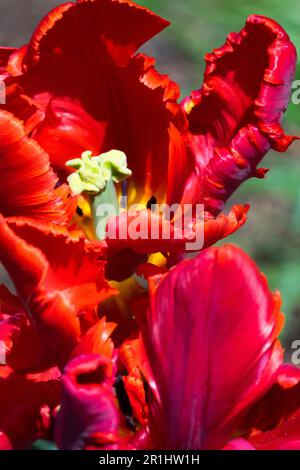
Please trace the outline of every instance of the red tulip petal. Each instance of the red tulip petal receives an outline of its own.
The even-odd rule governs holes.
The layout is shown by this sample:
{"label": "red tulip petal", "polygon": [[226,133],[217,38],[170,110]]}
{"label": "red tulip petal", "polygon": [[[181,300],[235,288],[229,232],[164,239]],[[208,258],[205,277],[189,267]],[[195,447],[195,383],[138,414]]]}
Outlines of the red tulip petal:
{"label": "red tulip petal", "polygon": [[[34,128],[44,119],[44,112],[40,104],[36,101],[25,94],[24,90],[19,83],[19,79],[14,77],[15,71],[9,66],[7,66],[7,71],[5,76],[3,77],[5,85],[5,103],[0,108],[14,115],[14,117],[22,121],[25,133],[29,136]],[[17,56],[15,52],[12,57]],[[18,67],[15,63],[14,66]],[[9,75],[10,73],[14,75]]]}
{"label": "red tulip petal", "polygon": [[128,375],[123,376],[123,380],[125,387],[132,409],[133,416],[143,425],[147,423],[148,415],[148,407],[146,401],[145,390],[141,372],[143,360],[140,355],[140,344],[139,340],[134,338],[124,342],[120,348],[118,356],[121,364],[125,369]]}
{"label": "red tulip petal", "polygon": [[225,45],[206,57],[207,66],[201,90],[194,93],[182,103],[190,123],[189,143],[196,156],[197,166],[202,178],[202,199],[211,213],[215,214],[219,212],[230,195],[242,182],[252,176],[257,176],[256,167],[267,151],[271,148],[284,152],[295,138],[286,136],[281,126],[281,119],[288,103],[296,62],[296,51],[287,34],[276,22],[262,16],[252,15],[248,19],[244,28],[240,33],[231,33],[228,37]]}
{"label": "red tulip petal", "polygon": [[136,418],[139,423],[143,425],[148,422],[148,407],[146,403],[145,391],[143,382],[140,376],[135,374],[134,372],[130,372],[128,376],[124,376],[122,379],[124,384],[127,395],[129,399],[132,410],[132,415]]}
{"label": "red tulip petal", "polygon": [[80,322],[78,315],[95,306],[114,292],[108,285],[104,279],[104,263],[98,260],[99,256],[99,250],[80,237],[71,237],[65,229],[54,226],[30,222],[25,219],[10,219],[8,224],[3,218],[1,224],[0,246],[1,260],[12,278],[23,304],[47,341],[49,350],[53,352],[60,363],[67,359],[69,354],[80,338]]}
{"label": "red tulip petal", "polygon": [[22,74],[23,70],[23,64],[24,58],[27,52],[27,46],[25,45],[18,49],[13,50],[9,57],[9,58],[6,65],[6,71],[12,76],[18,76]]}
{"label": "red tulip petal", "polygon": [[63,206],[62,202],[56,195],[54,191],[54,187],[56,183],[56,178],[50,168],[48,155],[44,152],[34,140],[27,138],[21,122],[10,114],[4,111],[0,111],[0,169],[1,177],[0,200],[0,212],[6,216],[15,215],[19,215],[37,218],[42,218],[52,221],[61,221],[64,216]]}
{"label": "red tulip petal", "polygon": [[[203,248],[207,247],[230,235],[240,228],[246,221],[247,214],[249,206],[234,206],[228,215],[221,214],[214,219],[209,219],[204,222],[193,220],[193,228],[178,231],[174,225],[160,215],[152,212],[146,209],[133,214],[123,212],[117,217],[111,217],[108,221],[106,236],[106,241],[108,246],[113,252],[125,249],[130,249],[138,253],[172,252],[197,251]],[[137,233],[132,236],[133,228],[137,227]],[[196,243],[196,235],[199,236],[200,246]]]}
{"label": "red tulip petal", "polygon": [[276,377],[276,372],[282,361],[282,350],[277,339],[282,323],[279,298],[270,292],[265,278],[246,254],[236,247],[228,245],[221,248],[211,248],[204,251],[196,258],[178,265],[155,287],[156,282],[153,278],[151,307],[148,312],[147,324],[143,329],[143,339],[153,376],[150,384],[153,394],[150,404],[150,414],[151,436],[157,448],[186,449],[220,449],[236,429],[246,409],[265,393],[270,388]]}
{"label": "red tulip petal", "polygon": [[[162,100],[165,90],[170,95],[172,87],[170,81],[165,77],[161,77],[153,70],[153,61],[130,59],[141,45],[167,26],[167,22],[144,8],[122,0],[84,0],[73,4],[69,3],[55,9],[43,20],[33,35],[25,62],[28,72],[19,82],[26,94],[36,99],[42,106],[45,112],[45,119],[34,131],[33,136],[49,154],[53,165],[59,176],[64,177],[71,170],[65,167],[65,162],[69,159],[78,156],[85,150],[90,150],[97,154],[115,148],[125,151],[128,156],[130,167],[132,159],[135,170],[139,171],[134,181],[139,182],[140,172],[142,176],[141,186],[144,181],[144,165],[141,170],[138,165],[149,158],[146,152],[152,149],[159,127],[162,143],[157,145],[156,157],[164,144],[164,151],[168,152],[168,125],[163,126],[165,117],[168,113]],[[144,132],[149,133],[149,140],[145,136],[141,139],[140,126]],[[152,88],[159,90],[151,92]]]}
{"label": "red tulip petal", "polygon": [[271,430],[266,432],[259,433],[249,439],[250,443],[258,450],[300,450],[300,410],[299,410],[287,420],[278,426]]}
{"label": "red tulip petal", "polygon": [[0,372],[0,448],[5,449],[9,441],[14,449],[24,449],[36,439],[38,431],[37,426],[37,421],[40,415],[40,408],[47,403],[51,409],[59,405],[60,391],[59,374],[58,370],[54,368],[41,373],[30,374],[12,373],[7,366],[1,366]]}
{"label": "red tulip petal", "polygon": [[24,314],[17,314],[0,323],[0,342],[5,345],[6,354],[5,359],[7,365],[15,371],[24,371],[40,367],[43,363],[44,365],[47,354],[47,350],[36,328],[29,324],[28,320]]}
{"label": "red tulip petal", "polygon": [[256,430],[267,431],[278,426],[284,422],[300,408],[300,369],[291,365],[285,364],[279,368],[276,382],[270,390],[249,410],[244,419],[242,429],[249,433],[252,429]]}
{"label": "red tulip petal", "polygon": [[102,448],[109,448],[112,443],[118,440],[119,421],[119,417],[115,402],[111,377],[111,362],[107,359],[98,355],[91,355],[89,356],[81,356],[71,361],[66,368],[62,380],[62,404],[57,416],[55,433],[57,446],[61,449],[75,450],[84,448],[90,436],[97,433],[99,438],[101,435]]}
{"label": "red tulip petal", "polygon": [[[33,75],[29,76],[28,83],[22,84],[29,95],[33,95],[35,99],[44,109],[44,117],[33,130],[32,136],[50,156],[51,164],[61,179],[72,171],[65,165],[66,161],[75,157],[80,157],[84,150],[89,150],[98,155],[105,141],[107,125],[105,115],[95,116],[99,109],[93,110],[102,104],[103,110],[107,108],[102,98],[102,91],[97,90],[95,83],[89,77],[84,76],[68,63],[61,65],[67,69],[65,74],[61,69],[54,80],[51,75],[51,69],[58,69],[58,64],[48,61],[41,71],[34,69]],[[35,81],[37,86],[43,89],[39,95],[37,90],[35,90]],[[93,108],[85,109],[90,107],[93,102]]]}
{"label": "red tulip petal", "polygon": [[234,205],[231,209],[228,215],[222,214],[213,219],[209,219],[205,222],[204,229],[204,249],[227,237],[235,232],[245,224],[247,220],[247,214],[249,209],[249,205]]}
{"label": "red tulip petal", "polygon": [[124,66],[141,45],[163,30],[169,23],[143,7],[126,0],[78,0],[76,4],[70,2],[53,9],[41,22],[32,36],[28,49],[25,65],[29,67],[52,54],[78,57],[82,60],[88,62],[95,60],[95,54],[99,53],[99,45],[104,44],[111,58],[117,65]]}
{"label": "red tulip petal", "polygon": [[112,359],[114,349],[114,345],[111,339],[111,336],[117,325],[113,323],[108,323],[105,318],[102,318],[93,326],[88,330],[77,345],[72,353],[72,357],[76,357],[85,354],[99,354],[108,358]]}
{"label": "red tulip petal", "polygon": [[[164,28],[168,23],[144,8],[122,0],[87,0],[74,4],[68,3],[53,10],[41,23],[33,35],[27,54],[24,67],[24,75],[17,80],[18,86],[22,88],[24,94],[34,99],[43,110],[44,115],[31,134],[49,154],[55,170],[63,179],[71,170],[64,165],[68,159],[78,156],[85,150],[89,149],[96,154],[115,148],[122,150],[127,154],[129,167],[134,172],[128,183],[128,190],[134,200],[143,195],[149,199],[153,196],[165,198],[166,189],[169,202],[181,198],[185,176],[192,171],[192,162],[177,127],[183,128],[186,123],[183,113],[177,102],[180,89],[166,76],[161,76],[154,68],[154,60],[141,55],[132,58],[133,53],[147,40]],[[170,187],[166,188],[164,174],[169,175]]]}
{"label": "red tulip petal", "polygon": [[1,79],[5,78],[7,71],[6,73],[6,68],[10,57],[15,51],[16,50],[15,48],[5,47],[0,47],[0,73]]}
{"label": "red tulip petal", "polygon": [[[71,171],[64,165],[67,160],[81,155],[86,148],[97,154],[116,147],[126,153],[129,167],[134,175],[128,180],[129,205],[143,198],[145,205],[154,194],[156,198],[163,200],[167,191],[168,202],[181,199],[185,177],[190,174],[192,163],[179,131],[175,125],[182,115],[182,111],[176,101],[179,96],[179,89],[168,77],[159,75],[154,67],[154,61],[140,54],[131,60],[126,68],[119,68],[102,62],[94,64],[95,72],[88,73],[78,63],[60,58],[49,59],[46,64],[41,64],[24,76],[20,82],[26,93],[40,103],[45,113],[44,119],[35,129],[32,135],[50,155],[52,164],[61,177]],[[52,70],[60,71],[53,78]],[[170,183],[166,189],[166,174]],[[101,81],[97,79],[99,73],[103,77]],[[111,81],[111,87],[106,83]],[[184,122],[179,127],[184,128]]]}
{"label": "red tulip petal", "polygon": [[18,297],[11,293],[9,289],[4,285],[0,285],[0,312],[7,314],[14,314],[18,313],[23,312],[23,308],[20,301],[19,301]]}
{"label": "red tulip petal", "polygon": [[112,130],[116,137],[112,143],[125,152],[127,156],[128,166],[132,171],[132,175],[127,182],[128,205],[143,202],[146,208],[147,203],[154,195],[158,202],[166,200],[169,204],[180,201],[182,194],[185,180],[192,170],[192,164],[180,132],[185,126],[185,122],[181,108],[177,103],[180,93],[179,87],[166,76],[160,75],[154,67],[156,61],[141,54],[133,58],[126,69],[120,71],[119,81],[122,94],[123,107],[115,117]]}

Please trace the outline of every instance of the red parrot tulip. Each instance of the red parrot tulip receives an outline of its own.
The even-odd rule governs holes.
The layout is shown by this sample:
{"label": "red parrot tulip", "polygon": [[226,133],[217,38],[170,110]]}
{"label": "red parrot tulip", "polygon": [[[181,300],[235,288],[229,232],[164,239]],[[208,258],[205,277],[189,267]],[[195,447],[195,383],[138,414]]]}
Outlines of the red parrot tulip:
{"label": "red parrot tulip", "polygon": [[[126,192],[129,204],[141,203],[146,210],[147,202],[154,198],[159,203],[204,204],[204,246],[208,246],[238,229],[246,220],[247,207],[234,207],[229,216],[216,217],[223,209],[226,201],[242,182],[252,176],[264,177],[265,170],[256,168],[269,149],[285,151],[294,138],[285,135],[280,123],[287,105],[296,62],[295,48],[284,30],[272,20],[254,15],[248,18],[246,25],[240,33],[229,35],[225,45],[206,57],[207,66],[202,87],[179,104],[179,87],[166,76],[160,75],[154,67],[154,60],[135,52],[147,41],[166,27],[169,23],[146,9],[126,0],[79,0],[58,6],[43,19],[33,34],[28,45],[16,50],[4,48],[1,52],[1,72],[7,86],[7,102],[2,109],[13,114],[16,129],[11,131],[8,137],[15,140],[16,133],[25,132],[35,147],[36,159],[44,151],[44,163],[39,172],[44,174],[47,166],[46,152],[62,183],[70,171],[65,162],[78,157],[87,149],[97,155],[114,148],[125,152],[132,175],[128,180]],[[186,241],[185,237],[178,240],[171,234],[168,244],[160,237],[143,244],[143,252],[166,251],[182,251]],[[35,208],[41,211],[54,211],[57,204],[51,190],[51,174],[40,176],[39,189],[47,193],[47,206]],[[111,241],[109,229],[107,240],[112,249],[119,250],[130,247],[140,253],[139,239],[135,244],[127,237]],[[6,200],[14,190],[13,186],[4,189],[3,204],[8,209]],[[19,160],[23,152],[28,155],[25,143],[13,157]],[[122,226],[128,218],[112,219],[112,225]],[[29,170],[19,178],[23,180],[31,175]],[[36,198],[37,206],[46,202]],[[19,119],[23,121],[24,129],[20,129]],[[148,210],[149,224],[153,215]]]}
{"label": "red parrot tulip", "polygon": [[[128,0],[79,0],[56,7],[39,23],[28,44],[19,49],[0,48],[0,79],[6,88],[6,103],[0,106],[0,268],[10,286],[0,284],[0,353],[4,352],[5,363],[0,365],[0,449],[24,449],[40,437],[55,441],[59,449],[300,449],[300,374],[298,369],[283,364],[283,352],[278,337],[283,325],[280,295],[269,290],[265,277],[243,251],[232,245],[215,248],[210,246],[239,229],[246,221],[248,205],[234,205],[226,216],[224,209],[231,194],[249,177],[264,177],[267,170],[258,167],[269,149],[285,152],[296,137],[286,135],[281,123],[288,101],[296,64],[296,51],[287,34],[273,19],[251,15],[240,33],[230,33],[224,46],[207,55],[203,85],[180,103],[178,86],[155,69],[155,61],[137,50],[168,25],[167,21]],[[128,208],[104,219],[107,237],[98,236],[99,206],[119,204],[120,196],[127,196]],[[187,230],[181,234],[176,224],[180,208],[191,208]],[[204,233],[198,256],[186,261],[187,245]],[[152,210],[152,203],[177,207],[172,217]],[[150,229],[146,238],[132,236],[129,224]],[[199,218],[198,204],[205,210]],[[156,237],[150,231],[156,223]]]}

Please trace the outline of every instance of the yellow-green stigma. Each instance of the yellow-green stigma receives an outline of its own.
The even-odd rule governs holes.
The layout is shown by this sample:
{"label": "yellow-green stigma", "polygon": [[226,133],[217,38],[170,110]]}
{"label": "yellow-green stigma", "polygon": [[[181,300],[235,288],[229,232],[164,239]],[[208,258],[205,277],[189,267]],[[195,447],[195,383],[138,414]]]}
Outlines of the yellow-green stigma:
{"label": "yellow-green stigma", "polygon": [[77,170],[68,177],[68,182],[71,189],[74,193],[78,195],[84,192],[94,196],[102,192],[105,188],[108,182],[112,180],[114,183],[118,183],[126,179],[131,176],[132,172],[127,166],[127,162],[126,155],[122,152],[115,149],[97,156],[93,156],[91,151],[86,151],[82,153],[81,158],[77,158],[66,162],[66,165]]}

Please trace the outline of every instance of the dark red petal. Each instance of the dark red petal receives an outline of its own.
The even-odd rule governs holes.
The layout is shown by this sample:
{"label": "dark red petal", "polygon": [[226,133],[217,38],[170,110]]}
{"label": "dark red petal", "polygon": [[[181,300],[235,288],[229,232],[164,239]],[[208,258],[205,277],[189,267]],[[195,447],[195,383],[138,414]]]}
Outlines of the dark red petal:
{"label": "dark red petal", "polygon": [[[84,150],[91,150],[94,155],[98,155],[105,141],[107,125],[105,116],[97,115],[100,105],[105,111],[106,107],[102,98],[102,91],[97,90],[95,85],[89,77],[81,77],[82,73],[67,63],[63,65],[67,70],[67,74],[61,70],[54,80],[51,75],[51,70],[59,68],[58,64],[49,62],[40,70],[34,69],[34,76],[29,75],[29,84],[25,83],[24,88],[29,95],[33,95],[44,111],[44,117],[33,130],[32,136],[50,156],[51,164],[61,179],[72,171],[66,165],[66,161],[75,157],[80,157]],[[89,108],[92,102],[97,111]],[[35,90],[36,84],[41,90]]]}
{"label": "dark red petal", "polygon": [[118,440],[119,420],[119,415],[116,407],[111,378],[111,370],[112,366],[110,361],[98,355],[88,355],[86,356],[81,356],[71,361],[66,368],[62,380],[62,403],[57,417],[55,433],[56,443],[60,449],[78,450],[84,448],[90,436],[97,433],[99,438],[101,434],[102,448],[109,448],[112,443]]}
{"label": "dark red petal", "polygon": [[47,350],[36,328],[30,324],[24,313],[9,317],[7,320],[0,322],[0,342],[5,345],[6,357],[5,355],[6,364],[15,371],[25,371],[34,369],[40,367],[42,364],[45,365],[45,361],[47,354]]}
{"label": "dark red petal", "polygon": [[65,229],[49,225],[36,223],[20,219],[10,219],[9,224],[2,218],[1,225],[0,246],[1,260],[12,278],[22,302],[47,342],[49,349],[60,363],[67,359],[71,351],[77,343],[81,333],[79,315],[96,306],[115,291],[109,287],[104,278],[104,263],[98,260],[99,253],[96,247],[90,245],[82,238],[77,236],[73,237]]}
{"label": "dark red petal", "polygon": [[0,169],[1,177],[0,200],[0,212],[6,216],[19,215],[37,218],[42,218],[52,221],[59,221],[63,219],[64,214],[62,201],[55,195],[54,188],[57,179],[50,168],[48,155],[44,152],[34,140],[28,138],[21,122],[10,114],[4,111],[0,111]]}
{"label": "dark red petal", "polygon": [[126,279],[132,276],[136,271],[137,266],[147,261],[147,256],[135,253],[132,249],[125,249],[120,251],[115,254],[111,255],[108,259],[106,267],[105,272],[106,279],[121,282]]}
{"label": "dark red petal", "polygon": [[37,426],[37,420],[39,419],[41,407],[46,404],[51,408],[55,407],[59,404],[60,392],[59,373],[56,368],[50,369],[41,373],[24,374],[11,372],[7,366],[1,366],[0,371],[0,448],[6,449],[9,441],[14,449],[24,449],[36,439],[38,431]]}
{"label": "dark red petal", "polygon": [[250,443],[258,450],[300,450],[300,409],[287,420],[278,426],[271,430],[266,432],[259,433],[249,439]]}
{"label": "dark red petal", "polygon": [[166,199],[169,204],[180,201],[186,177],[190,174],[193,162],[182,139],[181,132],[185,127],[185,122],[182,111],[177,103],[180,93],[179,87],[166,76],[160,75],[154,67],[155,61],[140,54],[131,60],[127,68],[120,71],[119,78],[120,95],[122,96],[123,106],[115,117],[112,130],[114,137],[113,144],[124,151],[128,158],[128,165],[132,172],[132,177],[127,180],[128,205],[141,202],[146,206],[148,201],[154,196],[160,204]]}
{"label": "dark red petal", "polygon": [[248,19],[242,32],[229,34],[225,45],[206,57],[207,66],[204,78],[204,83],[200,91],[195,92],[182,103],[189,120],[189,133],[188,140],[196,158],[197,167],[202,179],[201,197],[205,202],[209,211],[214,214],[219,212],[230,195],[242,182],[252,176],[257,176],[256,167],[267,151],[271,148],[284,152],[295,138],[286,136],[281,126],[281,119],[288,103],[296,62],[296,51],[287,34],[276,22],[262,16],[252,15]]}
{"label": "dark red petal", "polygon": [[300,408],[300,369],[289,364],[285,364],[279,368],[276,382],[266,395],[265,395],[249,410],[244,419],[242,429],[249,433],[252,429],[263,431],[267,431],[280,425],[284,422]]}
{"label": "dark red petal", "polygon": [[[45,111],[45,118],[32,135],[50,155],[52,164],[61,177],[68,172],[64,162],[79,155],[85,150],[90,150],[97,154],[113,148],[123,150],[130,155],[134,152],[134,158],[146,160],[146,155],[137,154],[140,148],[132,149],[131,116],[127,116],[133,103],[135,108],[144,104],[137,102],[142,96],[131,95],[136,88],[147,93],[148,87],[139,82],[139,75],[143,79],[143,63],[141,70],[133,66],[128,72],[126,67],[132,56],[142,44],[166,27],[168,23],[146,9],[135,5],[131,2],[115,0],[89,0],[75,3],[68,3],[55,9],[45,17],[33,35],[28,51],[25,67],[29,68],[33,64],[39,63],[38,67],[33,68],[20,82],[26,94],[37,99]],[[143,110],[143,118],[154,121],[152,112]],[[145,141],[144,147],[149,145],[145,138],[141,139],[140,134],[134,139]],[[127,140],[130,134],[130,144]],[[130,102],[129,108],[126,100]],[[148,97],[144,96],[143,101]]]}
{"label": "dark red petal", "polygon": [[0,50],[0,72],[1,80],[6,74],[6,69],[10,56],[14,53],[16,49],[15,48],[5,47],[1,47]]}
{"label": "dark red petal", "polygon": [[148,312],[147,323],[143,328],[143,339],[152,373],[150,384],[153,396],[150,402],[150,429],[155,448],[182,449],[220,449],[236,429],[246,409],[265,393],[273,383],[282,360],[282,351],[277,338],[282,325],[282,316],[280,312],[280,299],[269,291],[266,280],[249,257],[237,247],[228,245],[221,248],[211,248],[204,251],[196,258],[179,264],[156,286],[157,281],[153,277],[151,306]]}
{"label": "dark red petal", "polygon": [[12,294],[8,288],[4,285],[0,285],[0,312],[7,314],[14,314],[18,313],[23,312],[23,308],[21,303],[16,295]]}
{"label": "dark red petal", "polygon": [[163,30],[169,23],[143,7],[139,6],[128,0],[78,0],[76,4],[70,2],[53,9],[41,22],[32,36],[28,49],[25,65],[29,67],[52,54],[78,57],[81,61],[89,63],[96,60],[99,52],[98,44],[104,43],[107,51],[117,65],[124,66],[141,45]]}

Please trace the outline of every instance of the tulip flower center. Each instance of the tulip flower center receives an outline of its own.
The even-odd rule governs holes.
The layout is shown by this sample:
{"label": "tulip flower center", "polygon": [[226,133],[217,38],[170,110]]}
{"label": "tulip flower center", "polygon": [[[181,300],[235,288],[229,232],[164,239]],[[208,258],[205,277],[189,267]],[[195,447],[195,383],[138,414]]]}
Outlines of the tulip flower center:
{"label": "tulip flower center", "polygon": [[70,160],[65,164],[77,170],[68,177],[68,182],[71,189],[75,194],[79,195],[84,192],[89,195],[91,203],[91,210],[93,218],[94,231],[97,238],[103,240],[105,237],[106,224],[110,214],[100,209],[108,206],[113,209],[115,215],[119,215],[119,204],[115,184],[125,180],[131,176],[132,172],[127,166],[127,161],[126,156],[123,152],[116,150],[111,150],[110,152],[104,153],[98,156],[93,156],[91,151],[82,152],[81,158]]}

